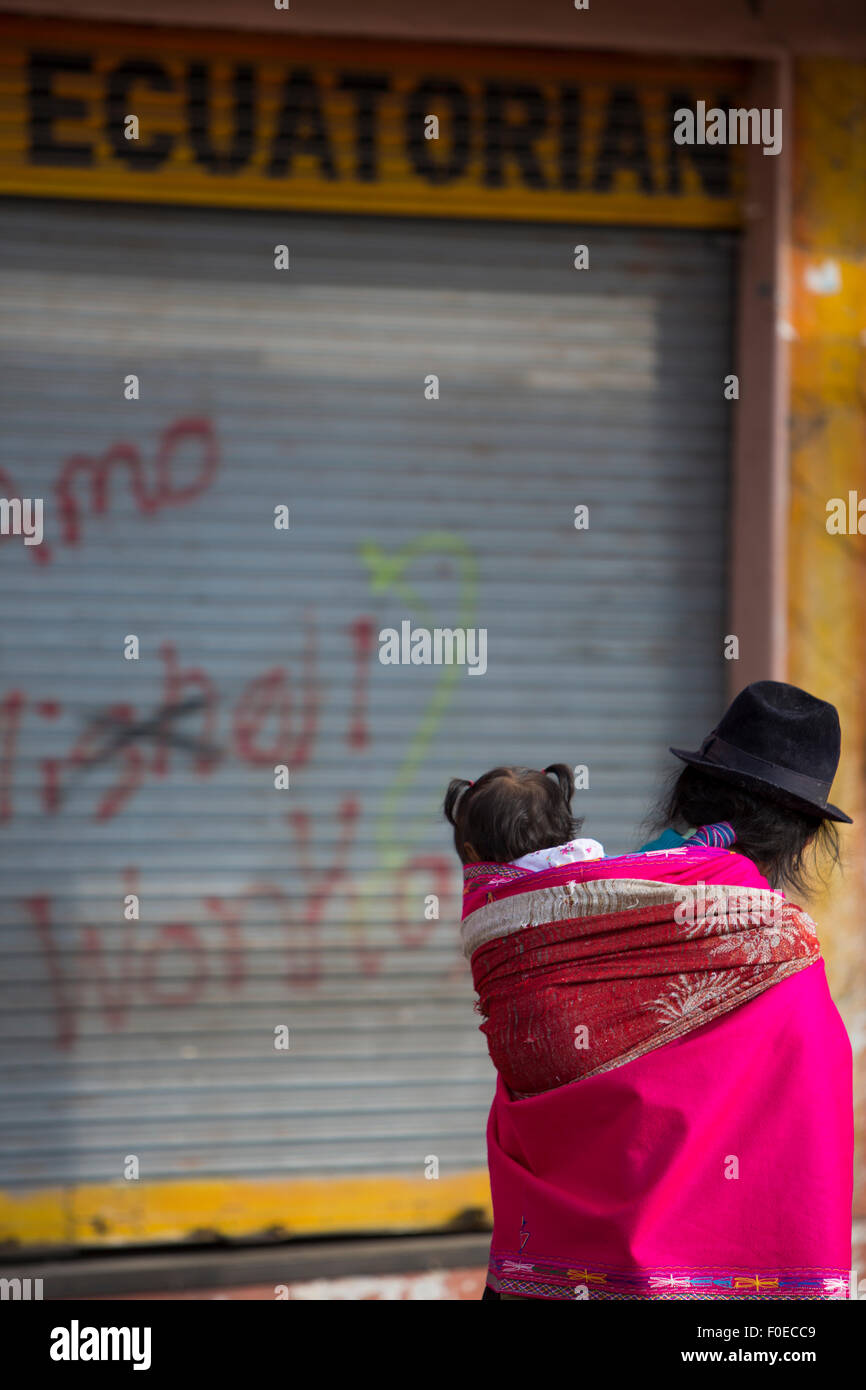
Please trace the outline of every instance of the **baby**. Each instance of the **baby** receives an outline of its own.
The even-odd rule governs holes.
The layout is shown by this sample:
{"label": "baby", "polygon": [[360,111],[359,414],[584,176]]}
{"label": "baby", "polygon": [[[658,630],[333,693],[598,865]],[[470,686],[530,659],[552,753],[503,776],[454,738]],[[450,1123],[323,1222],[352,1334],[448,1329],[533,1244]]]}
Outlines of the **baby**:
{"label": "baby", "polygon": [[499,766],[487,772],[474,782],[455,778],[450,781],[442,810],[454,830],[454,844],[462,863],[510,864],[531,872],[604,857],[603,846],[595,840],[574,838],[583,825],[570,812],[575,780],[569,766],[556,763],[540,771],[518,766]]}

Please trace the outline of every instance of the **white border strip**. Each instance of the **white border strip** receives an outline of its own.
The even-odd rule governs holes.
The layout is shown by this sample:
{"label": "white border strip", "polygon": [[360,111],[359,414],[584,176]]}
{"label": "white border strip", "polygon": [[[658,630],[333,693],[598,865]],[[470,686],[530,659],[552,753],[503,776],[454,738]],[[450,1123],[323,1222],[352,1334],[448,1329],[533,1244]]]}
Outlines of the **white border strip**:
{"label": "white border strip", "polygon": [[749,925],[764,928],[787,903],[783,896],[770,890],[722,884],[686,884],[624,878],[564,884],[538,890],[525,891],[479,907],[464,920],[461,927],[463,953],[468,959],[481,946],[529,927],[578,918],[634,910],[673,903],[684,906],[689,922],[698,922],[712,902],[717,919],[728,912],[731,899],[737,928]]}

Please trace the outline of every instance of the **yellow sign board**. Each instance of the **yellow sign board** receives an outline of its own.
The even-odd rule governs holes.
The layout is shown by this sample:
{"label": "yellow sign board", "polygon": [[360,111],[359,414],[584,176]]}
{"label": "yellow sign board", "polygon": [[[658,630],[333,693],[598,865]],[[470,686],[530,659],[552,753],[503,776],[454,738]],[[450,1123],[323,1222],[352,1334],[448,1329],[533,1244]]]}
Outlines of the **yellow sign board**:
{"label": "yellow sign board", "polygon": [[0,192],[20,195],[429,216],[732,227],[741,220],[742,151],[733,146],[674,144],[674,112],[702,100],[724,108],[741,100],[745,71],[737,64],[591,54],[348,41],[28,20],[4,17],[0,24]]}

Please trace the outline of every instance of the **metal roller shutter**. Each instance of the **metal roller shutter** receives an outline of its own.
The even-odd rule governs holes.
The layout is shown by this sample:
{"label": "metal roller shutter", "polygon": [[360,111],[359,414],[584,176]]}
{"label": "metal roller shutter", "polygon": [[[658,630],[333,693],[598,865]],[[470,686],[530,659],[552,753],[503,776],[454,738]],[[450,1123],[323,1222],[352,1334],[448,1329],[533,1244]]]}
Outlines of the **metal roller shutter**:
{"label": "metal roller shutter", "polygon": [[[613,852],[631,848],[672,739],[698,739],[722,705],[729,406],[721,384],[730,364],[733,237],[715,232],[460,223],[13,202],[2,207],[4,493],[45,498],[44,545],[4,540],[2,566],[3,1123],[2,1188],[77,1187],[120,1179],[127,1154],[139,1156],[142,1179],[419,1174],[435,1153],[443,1175],[484,1167],[484,1126],[493,1078],[458,943],[460,877],[439,808],[446,780],[502,762],[588,764],[591,787],[578,795],[586,830]],[[474,678],[455,667],[382,666],[377,633],[408,618],[415,624],[487,628],[488,671]],[[124,920],[124,895],[139,894],[141,921]],[[572,268],[577,242],[590,246],[590,271]],[[276,244],[290,246],[290,271],[272,268]],[[123,399],[127,374],[140,376],[141,400]],[[274,764],[289,765],[290,789],[274,789]],[[424,399],[424,377],[440,376],[440,400]],[[275,1051],[274,1027],[289,1026],[290,1050]],[[423,916],[429,893],[441,895],[439,920]],[[290,530],[274,529],[277,505],[290,507]],[[589,529],[574,529],[576,505],[589,505]],[[124,660],[124,640],[139,637],[140,660]],[[274,1209],[272,1223],[292,1229],[293,1213]]]}

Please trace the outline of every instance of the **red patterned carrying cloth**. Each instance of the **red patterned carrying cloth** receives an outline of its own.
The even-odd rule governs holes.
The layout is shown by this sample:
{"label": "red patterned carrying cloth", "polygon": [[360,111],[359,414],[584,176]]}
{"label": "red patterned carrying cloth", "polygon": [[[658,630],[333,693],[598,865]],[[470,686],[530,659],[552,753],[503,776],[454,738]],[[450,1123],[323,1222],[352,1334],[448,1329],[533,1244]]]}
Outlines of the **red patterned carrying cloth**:
{"label": "red patterned carrying cloth", "polygon": [[[514,1098],[528,1097],[618,1067],[730,1011],[821,957],[815,925],[804,911],[770,890],[750,861],[725,849],[690,847],[574,864],[528,875],[507,865],[466,865],[462,936],[469,958],[491,1059]],[[705,869],[707,882],[695,882],[696,870]]]}

